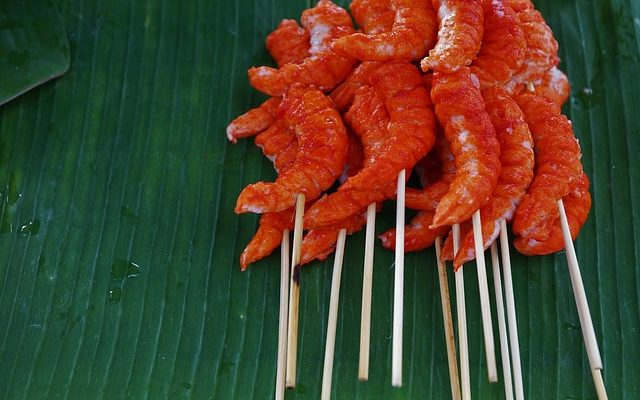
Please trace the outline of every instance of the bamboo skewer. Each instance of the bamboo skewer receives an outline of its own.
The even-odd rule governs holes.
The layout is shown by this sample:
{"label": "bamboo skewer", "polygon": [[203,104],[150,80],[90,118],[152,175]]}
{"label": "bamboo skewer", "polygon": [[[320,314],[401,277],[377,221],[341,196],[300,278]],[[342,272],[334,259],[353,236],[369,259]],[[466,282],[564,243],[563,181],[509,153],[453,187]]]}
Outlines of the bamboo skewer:
{"label": "bamboo skewer", "polygon": [[305,202],[305,194],[298,194],[296,200],[296,205],[291,266],[291,278],[289,296],[289,306],[287,338],[287,349],[286,388],[295,388],[296,382],[297,358],[298,322],[299,306],[299,302],[300,280],[299,282],[301,248],[303,228],[303,218]]}
{"label": "bamboo skewer", "polygon": [[[461,378],[462,400],[471,400],[469,361],[467,331],[464,283],[463,267],[454,273],[456,290],[456,303],[458,323],[458,335],[460,354],[460,368]],[[460,231],[459,224],[454,224],[452,228],[454,256],[460,248]]]}
{"label": "bamboo skewer", "polygon": [[363,285],[361,315],[360,347],[359,360],[359,379],[362,381],[368,381],[370,342],[371,307],[373,269],[373,258],[375,234],[376,204],[373,203],[368,206],[366,216],[367,220],[366,227],[365,252],[364,260]]}
{"label": "bamboo skewer", "polygon": [[393,321],[392,340],[392,386],[397,387],[402,387],[402,364],[403,304],[404,282],[404,235],[405,213],[405,170],[403,169],[399,174],[397,180],[397,198],[396,221],[395,265],[394,288]]}
{"label": "bamboo skewer", "polygon": [[285,229],[282,234],[281,249],[281,270],[280,293],[279,325],[276,381],[276,385],[275,400],[284,400],[286,363],[287,337],[287,316],[288,312],[289,280],[289,229]]}
{"label": "bamboo skewer", "polygon": [[472,215],[473,232],[476,258],[478,282],[480,296],[480,300],[486,359],[488,372],[488,378],[490,382],[496,382],[498,381],[492,321],[491,320],[491,309],[485,263],[480,211],[478,210]]}
{"label": "bamboo skewer", "polygon": [[452,396],[452,400],[461,400],[461,395],[460,382],[457,363],[457,358],[453,326],[449,292],[448,285],[446,266],[441,258],[442,237],[437,237],[435,241],[435,247],[437,262],[443,317],[443,321],[445,333],[445,338]]}
{"label": "bamboo skewer", "polygon": [[500,221],[500,244],[503,267],[505,295],[508,322],[509,334],[513,372],[515,395],[516,400],[524,400],[524,395],[520,355],[517,322],[515,307],[515,302],[511,271],[511,265],[506,222],[504,219]]}
{"label": "bamboo skewer", "polygon": [[500,274],[500,266],[496,240],[490,246],[496,301],[501,353],[501,357],[503,369],[503,375],[505,390],[505,399],[510,400],[514,398],[511,372],[511,368],[509,352],[509,345],[507,335],[504,304],[502,290],[502,282]]}
{"label": "bamboo skewer", "polygon": [[575,250],[562,199],[558,199],[557,205],[560,216],[560,223],[563,235],[569,272],[577,307],[584,340],[590,366],[599,399],[606,399],[607,396],[601,374],[601,370],[603,367],[595,332],[590,312]]}
{"label": "bamboo skewer", "polygon": [[336,330],[339,300],[340,285],[346,236],[346,229],[340,229],[336,246],[333,271],[332,280],[326,341],[323,373],[321,395],[321,400],[330,400],[331,396],[331,388],[335,343]]}

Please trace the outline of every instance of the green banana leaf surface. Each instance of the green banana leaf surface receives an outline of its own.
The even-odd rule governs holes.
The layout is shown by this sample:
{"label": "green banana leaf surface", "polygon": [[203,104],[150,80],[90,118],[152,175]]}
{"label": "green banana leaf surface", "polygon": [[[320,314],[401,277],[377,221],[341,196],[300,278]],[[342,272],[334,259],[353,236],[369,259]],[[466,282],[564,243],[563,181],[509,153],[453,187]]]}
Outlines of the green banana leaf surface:
{"label": "green banana leaf surface", "polygon": [[[246,71],[249,66],[273,64],[264,48],[264,37],[284,18],[297,18],[311,3],[291,0],[220,1],[178,0],[59,0],[57,4],[69,36],[71,64],[68,73],[0,107],[0,399],[68,398],[147,399],[266,399],[274,396],[279,294],[279,251],[241,273],[238,256],[257,228],[257,216],[233,214],[236,196],[246,184],[275,177],[271,164],[249,138],[232,146],[224,134],[229,120],[265,99],[248,85]],[[633,0],[536,0],[560,44],[561,67],[571,79],[572,96],[565,108],[582,146],[584,167],[592,182],[593,206],[588,220],[575,244],[604,365],[603,375],[610,399],[640,399],[640,285],[640,112],[640,2]],[[333,398],[389,399],[450,398],[450,391],[435,256],[432,249],[406,256],[405,274],[403,387],[391,388],[391,345],[394,254],[375,245],[370,381],[357,381],[364,234],[360,232],[347,238],[338,317],[333,384]],[[525,392],[528,399],[596,399],[589,368],[564,253],[541,257],[524,257],[511,250]],[[302,268],[297,388],[287,392],[287,398],[319,398],[332,269],[332,256],[328,261]],[[472,395],[482,399],[504,398],[504,385],[487,382],[475,264],[465,266]],[[394,225],[394,202],[388,203],[378,216],[378,233]],[[5,77],[11,66],[0,61],[0,76]],[[453,296],[453,275],[448,276]]]}

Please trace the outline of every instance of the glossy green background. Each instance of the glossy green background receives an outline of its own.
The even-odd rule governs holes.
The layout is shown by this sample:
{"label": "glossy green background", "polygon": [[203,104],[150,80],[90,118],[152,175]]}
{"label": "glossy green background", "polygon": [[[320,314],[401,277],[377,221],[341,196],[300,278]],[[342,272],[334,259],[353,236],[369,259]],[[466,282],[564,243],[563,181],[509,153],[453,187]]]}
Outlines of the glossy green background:
{"label": "glossy green background", "polygon": [[[271,165],[250,141],[229,145],[223,129],[234,116],[259,103],[263,97],[250,89],[245,72],[249,66],[270,63],[262,42],[283,17],[296,17],[310,3],[291,0],[182,1],[60,0],[59,4],[70,43],[71,67],[66,75],[0,107],[0,398],[129,398],[262,399],[272,396],[274,386],[279,279],[277,254],[240,273],[238,256],[256,228],[257,217],[232,213],[236,196],[245,184],[274,177]],[[640,317],[638,276],[640,252],[640,121],[639,117],[640,5],[636,0],[557,1],[536,1],[560,41],[561,68],[567,71],[574,89],[567,110],[582,145],[584,166],[592,180],[593,210],[576,244],[604,364],[604,376],[610,399],[639,399]],[[390,388],[392,253],[376,248],[370,382],[356,380],[364,237],[361,233],[348,238],[339,315],[333,386],[335,398],[449,398],[449,384],[433,250],[406,256],[404,388]],[[595,398],[564,255],[530,258],[514,256],[514,278],[526,394],[529,399]],[[298,387],[288,398],[319,398],[332,259],[303,269],[302,280]],[[487,383],[474,267],[469,265],[466,272],[473,394],[475,398],[502,398],[503,385]],[[378,232],[393,225],[393,204],[389,204],[379,218]]]}

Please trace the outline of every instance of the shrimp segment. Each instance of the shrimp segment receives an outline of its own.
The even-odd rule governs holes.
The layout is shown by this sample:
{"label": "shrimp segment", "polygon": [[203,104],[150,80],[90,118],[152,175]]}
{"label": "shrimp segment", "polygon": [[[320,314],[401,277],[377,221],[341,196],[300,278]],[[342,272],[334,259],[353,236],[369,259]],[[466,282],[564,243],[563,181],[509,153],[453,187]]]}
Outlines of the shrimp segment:
{"label": "shrimp segment", "polygon": [[[575,240],[581,228],[586,221],[591,205],[591,198],[588,191],[589,187],[589,179],[583,172],[579,177],[572,182],[569,194],[563,198],[564,205],[571,234],[572,239]],[[514,245],[519,252],[526,255],[541,255],[550,254],[562,250],[565,245],[559,219],[559,215],[557,207],[553,216],[554,221],[547,238],[540,241],[532,238],[520,237],[515,239]]]}
{"label": "shrimp segment", "polygon": [[480,49],[483,35],[483,12],[480,0],[432,0],[438,12],[439,27],[437,44],[421,62],[422,71],[432,70],[445,73],[453,73],[461,67],[470,64]]}
{"label": "shrimp segment", "polygon": [[513,9],[502,0],[483,0],[482,5],[484,16],[484,32],[480,51],[470,67],[472,72],[479,78],[482,89],[493,86],[501,86],[507,83],[514,74],[519,70],[523,63],[526,50],[526,41],[517,16]]}
{"label": "shrimp segment", "polygon": [[435,12],[427,0],[390,0],[391,8],[395,15],[395,20],[390,31],[376,34],[358,33],[340,38],[334,42],[333,47],[336,52],[363,60],[371,61],[410,60],[421,59],[435,42],[437,26]]}
{"label": "shrimp segment", "polygon": [[234,119],[228,126],[226,130],[227,137],[232,143],[236,143],[238,138],[243,138],[255,135],[265,130],[276,120],[276,116],[281,99],[280,97],[272,97],[264,102],[256,108],[250,110]]}
{"label": "shrimp segment", "polygon": [[356,91],[361,87],[369,84],[369,75],[382,64],[375,62],[365,61],[356,67],[345,80],[332,91],[330,95],[337,109],[342,112],[348,109],[353,102]]}
{"label": "shrimp segment", "polygon": [[289,63],[299,63],[303,62],[305,58],[309,57],[310,41],[310,35],[306,30],[298,25],[297,21],[289,19],[284,19],[275,30],[268,35],[266,39],[266,47],[279,68]]}
{"label": "shrimp segment", "polygon": [[345,163],[347,148],[347,140],[346,129],[339,114],[335,109],[330,99],[315,89],[292,86],[281,103],[279,112],[290,129],[294,130],[298,139],[299,151],[291,168],[284,172],[272,183],[260,182],[247,186],[239,195],[235,209],[235,213],[254,212],[259,213],[285,210],[293,206],[297,193],[304,193],[307,200],[314,200],[341,175]]}
{"label": "shrimp segment", "polygon": [[[377,94],[384,102],[390,118],[388,126],[388,134],[383,146],[377,147],[375,153],[365,157],[369,160],[358,175],[351,178],[343,186],[344,190],[367,190],[384,188],[390,182],[394,181],[401,170],[409,170],[430,151],[434,144],[435,138],[435,116],[419,70],[408,62],[397,61],[385,64],[371,74],[370,80]],[[366,152],[368,145],[364,143]]]}
{"label": "shrimp segment", "polygon": [[534,89],[535,93],[551,100],[559,106],[562,106],[568,99],[570,95],[570,85],[567,76],[555,66],[545,73],[541,80],[534,83]]}
{"label": "shrimp segment", "polygon": [[[359,213],[370,204],[391,197],[395,194],[395,180],[389,181],[382,189],[374,188],[367,188],[359,190],[345,189],[345,185],[354,178],[349,178],[337,191],[318,200],[305,215],[305,226],[313,228],[323,228],[334,225],[340,221]],[[357,90],[353,105],[345,115],[345,120],[360,137],[364,147],[364,164],[365,168],[372,165],[376,155],[384,146],[388,133],[389,116],[382,100],[371,86],[365,86]],[[357,177],[362,170],[353,176]]]}
{"label": "shrimp segment", "polygon": [[364,34],[377,34],[390,31],[393,26],[395,15],[392,9],[390,0],[353,0],[350,5],[350,9],[355,21],[363,30]]}
{"label": "shrimp segment", "polygon": [[[412,219],[410,224],[405,226],[405,251],[409,252],[418,251],[432,246],[437,237],[445,235],[450,228],[446,226],[431,229],[430,226],[433,221],[434,212],[430,211],[421,211]],[[383,247],[390,249],[395,249],[396,239],[396,230],[393,228],[380,235],[379,238],[382,242]]]}
{"label": "shrimp segment", "polygon": [[308,232],[303,239],[301,251],[301,265],[307,264],[315,259],[320,261],[324,260],[334,251],[338,237],[339,232],[342,228],[347,229],[347,234],[351,234],[360,230],[367,223],[364,214],[359,214],[342,221],[337,225],[332,227],[320,229],[313,229]]}
{"label": "shrimp segment", "polygon": [[352,69],[355,63],[353,58],[338,54],[331,49],[331,45],[336,39],[354,32],[350,16],[346,11],[328,0],[320,0],[316,7],[304,11],[301,18],[303,27],[307,29],[310,33],[311,46],[309,50],[310,57],[299,63],[289,63],[278,69],[264,66],[251,68],[248,72],[250,82],[253,87],[262,92],[274,96],[279,96],[286,92],[287,88],[296,82],[305,86],[313,85],[324,91],[332,89],[346,77]]}
{"label": "shrimp segment", "polygon": [[241,270],[245,270],[249,264],[253,263],[269,255],[280,245],[284,229],[292,229],[293,225],[294,207],[290,209],[273,213],[266,213],[261,216],[258,229],[253,237],[240,256],[240,260]]}
{"label": "shrimp segment", "polygon": [[265,156],[274,163],[274,167],[277,172],[283,171],[289,168],[295,160],[298,150],[298,145],[296,136],[286,125],[283,119],[279,118],[267,129],[256,136],[255,143],[262,151]]}
{"label": "shrimp segment", "polygon": [[[487,249],[498,236],[500,227],[499,223],[502,219],[511,220],[518,205],[524,196],[533,178],[534,158],[532,137],[522,112],[516,103],[505,90],[498,88],[490,88],[482,92],[486,109],[494,126],[500,145],[500,157],[501,169],[497,184],[492,196],[486,204],[480,208],[483,249]],[[462,237],[461,247],[454,259],[454,265],[456,269],[468,261],[475,258],[474,236],[472,231]]]}
{"label": "shrimp segment", "polygon": [[559,59],[557,55],[558,49],[558,44],[553,35],[552,31],[545,21],[543,17],[538,11],[534,9],[533,4],[528,0],[511,0],[509,3],[516,12],[527,44],[527,48],[523,65],[507,85],[507,89],[513,93],[519,92],[522,86],[542,78],[547,71],[559,63]]}
{"label": "shrimp segment", "polygon": [[455,224],[469,219],[476,210],[487,202],[497,183],[497,179],[500,172],[500,163],[499,159],[500,149],[491,120],[486,111],[480,91],[474,84],[468,67],[462,67],[459,71],[453,74],[434,73],[432,93],[436,114],[445,131],[445,137],[450,144],[456,167],[456,172],[448,193],[442,199],[438,205],[432,227]]}
{"label": "shrimp segment", "polygon": [[523,112],[530,129],[534,141],[535,161],[535,175],[526,195],[517,210],[513,225],[513,230],[516,235],[539,241],[547,240],[558,217],[556,201],[568,195],[573,181],[582,175],[582,166],[580,162],[581,154],[578,142],[574,136],[571,123],[565,116],[561,114],[559,106],[544,97],[529,93],[520,95],[515,98]]}

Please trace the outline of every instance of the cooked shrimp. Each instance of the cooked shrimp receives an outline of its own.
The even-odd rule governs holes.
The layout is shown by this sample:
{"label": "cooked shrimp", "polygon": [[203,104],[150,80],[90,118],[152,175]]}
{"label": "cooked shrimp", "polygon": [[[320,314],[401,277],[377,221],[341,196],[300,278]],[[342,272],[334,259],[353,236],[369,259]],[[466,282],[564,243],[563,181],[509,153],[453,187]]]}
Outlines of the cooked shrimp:
{"label": "cooked shrimp", "polygon": [[[480,208],[483,249],[487,249],[498,236],[501,219],[511,220],[518,205],[524,196],[533,178],[534,158],[532,137],[522,112],[516,103],[505,90],[495,87],[484,90],[482,94],[485,103],[485,107],[493,123],[500,146],[500,159],[501,169],[497,184],[489,201]],[[472,231],[462,236],[460,249],[454,259],[454,265],[456,269],[466,262],[475,258],[474,235]]]}
{"label": "cooked shrimp", "polygon": [[282,118],[279,118],[267,129],[256,136],[255,143],[262,151],[265,156],[274,163],[274,167],[277,172],[283,171],[291,166],[295,160],[298,150],[298,143],[294,132],[289,129]]}
{"label": "cooked shrimp", "polygon": [[559,60],[557,55],[558,49],[558,44],[554,37],[550,28],[546,23],[543,17],[533,6],[529,0],[512,0],[508,2],[516,12],[526,41],[527,47],[524,62],[519,70],[512,78],[506,87],[510,92],[515,93],[521,91],[523,85],[534,82],[544,76],[547,71],[558,64]]}
{"label": "cooked shrimp", "polygon": [[561,106],[567,101],[570,95],[570,85],[567,76],[560,70],[556,67],[552,67],[539,81],[534,82],[534,90],[536,94],[543,96],[551,100],[558,105]]}
{"label": "cooked shrimp", "polygon": [[434,73],[433,79],[432,98],[439,121],[444,128],[446,139],[450,144],[456,167],[456,172],[448,193],[443,197],[438,205],[432,227],[455,224],[469,219],[476,210],[487,202],[496,185],[500,169],[499,155],[500,149],[491,120],[485,109],[480,91],[473,81],[468,67],[462,67],[458,72],[451,74]]}
{"label": "cooked shrimp", "polygon": [[378,96],[383,100],[390,117],[390,122],[388,126],[388,135],[383,145],[376,149],[375,154],[367,155],[367,144],[363,138],[367,162],[360,173],[345,182],[342,190],[350,189],[363,191],[384,187],[395,180],[402,169],[409,170],[432,149],[435,139],[435,117],[428,93],[425,88],[421,74],[415,66],[407,62],[396,61],[387,63],[371,73],[370,80]]}
{"label": "cooked shrimp", "polygon": [[310,35],[306,30],[298,25],[297,21],[289,19],[284,19],[275,30],[268,35],[266,39],[266,47],[279,68],[289,63],[300,63],[310,56],[309,52],[310,46]]}
{"label": "cooked shrimp", "polygon": [[[589,187],[589,181],[587,175],[583,173],[572,182],[569,194],[563,198],[563,202],[565,209],[572,239],[575,240],[581,228],[586,221],[591,205],[591,198],[588,191]],[[559,213],[556,207],[552,217],[554,221],[550,226],[546,239],[540,241],[533,238],[519,237],[514,240],[514,245],[519,252],[526,255],[541,255],[550,254],[562,250],[565,245],[559,219]]]}
{"label": "cooked shrimp", "polygon": [[[361,138],[364,149],[364,167],[372,166],[376,156],[383,148],[388,136],[388,125],[390,120],[383,101],[371,86],[363,86],[356,93],[354,103],[345,116],[345,120],[352,128],[357,135]],[[396,191],[395,180],[391,180],[382,188],[367,188],[360,190],[344,190],[345,184],[354,178],[349,178],[337,191],[328,196],[323,197],[314,204],[305,215],[305,226],[318,229],[332,226],[343,220],[359,213],[370,204],[394,196]],[[358,176],[360,169],[354,176]]]}
{"label": "cooked shrimp", "polygon": [[332,91],[330,95],[337,109],[341,112],[347,110],[352,103],[356,92],[361,87],[369,84],[369,75],[382,64],[375,62],[369,62],[365,61],[356,67],[345,80]]}
{"label": "cooked shrimp", "polygon": [[[445,235],[450,228],[446,226],[431,229],[430,226],[433,221],[434,212],[430,211],[421,211],[412,219],[410,224],[405,226],[405,251],[408,252],[418,251],[432,246],[437,237]],[[379,236],[382,242],[383,247],[390,249],[395,249],[396,239],[396,231],[394,227]]]}
{"label": "cooked shrimp", "polygon": [[351,176],[355,175],[362,168],[364,161],[364,149],[359,137],[349,130],[347,130],[348,134],[348,146],[346,160],[342,174],[339,179],[339,182],[342,183]]}
{"label": "cooked shrimp", "polygon": [[285,229],[293,229],[294,207],[283,211],[270,213],[266,213],[261,216],[258,230],[240,256],[240,264],[243,271],[247,268],[248,265],[269,255],[281,244],[282,234]]}
{"label": "cooked shrimp", "polygon": [[391,8],[395,15],[395,20],[390,31],[376,34],[358,33],[343,37],[334,42],[333,47],[336,52],[363,60],[372,61],[411,60],[421,59],[435,43],[437,27],[437,23],[434,8],[425,0],[390,0]]}
{"label": "cooked shrimp", "polygon": [[259,91],[274,96],[282,95],[291,84],[298,83],[306,86],[313,85],[324,91],[330,90],[343,80],[351,71],[356,61],[350,57],[338,54],[332,50],[331,45],[336,39],[354,32],[350,16],[346,11],[328,0],[320,0],[315,7],[304,11],[301,18],[302,24],[310,33],[311,46],[309,50],[310,56],[300,63],[289,63],[278,69],[264,66],[251,68],[248,72],[251,85]]}
{"label": "cooked shrimp", "polygon": [[285,210],[295,205],[296,194],[305,194],[307,200],[315,199],[325,190],[329,188],[342,172],[346,158],[347,146],[347,134],[339,113],[335,109],[331,100],[316,89],[299,87],[295,85],[289,89],[280,106],[280,113],[289,129],[294,130],[298,139],[298,153],[292,167],[284,172],[272,183],[260,182],[247,186],[238,198],[235,210],[237,213],[250,212],[262,213]]}
{"label": "cooked shrimp", "polygon": [[250,110],[234,119],[228,126],[226,130],[227,136],[231,142],[236,143],[238,138],[242,138],[255,135],[265,130],[276,120],[276,116],[281,99],[280,97],[272,97],[264,102],[258,107]]}
{"label": "cooked shrimp", "polygon": [[390,31],[392,29],[395,18],[395,13],[391,8],[391,4],[390,0],[353,0],[350,5],[350,9],[355,21],[362,29],[365,34],[377,34]]}
{"label": "cooked shrimp", "polygon": [[445,73],[453,73],[461,67],[470,64],[480,49],[483,35],[483,15],[481,0],[432,0],[437,10],[439,25],[437,44],[421,62],[422,71],[432,70]]}
{"label": "cooked shrimp", "polygon": [[482,39],[482,45],[476,58],[470,66],[472,72],[478,77],[482,89],[492,86],[501,86],[507,83],[523,64],[526,50],[526,41],[517,16],[513,9],[502,0],[483,0],[482,5],[484,16],[484,33]]}
{"label": "cooked shrimp", "polygon": [[580,146],[573,133],[571,123],[565,116],[561,114],[559,106],[544,97],[529,93],[520,95],[515,98],[524,114],[533,138],[535,155],[535,173],[532,183],[517,210],[513,225],[513,230],[516,235],[541,241],[547,239],[557,218],[556,201],[568,195],[572,181],[580,177],[582,171]]}
{"label": "cooked shrimp", "polygon": [[[441,252],[441,256],[442,260],[446,261],[450,261],[454,259],[453,250],[453,233],[451,230],[443,244]],[[473,228],[471,220],[467,220],[459,224],[461,238],[465,237],[470,234],[473,235]]]}
{"label": "cooked shrimp", "polygon": [[366,217],[362,214],[358,214],[340,222],[337,226],[321,229],[312,229],[306,234],[303,240],[301,250],[301,258],[300,265],[307,264],[315,259],[323,261],[334,251],[338,237],[339,232],[342,228],[347,229],[347,233],[351,234],[360,230],[366,223]]}

